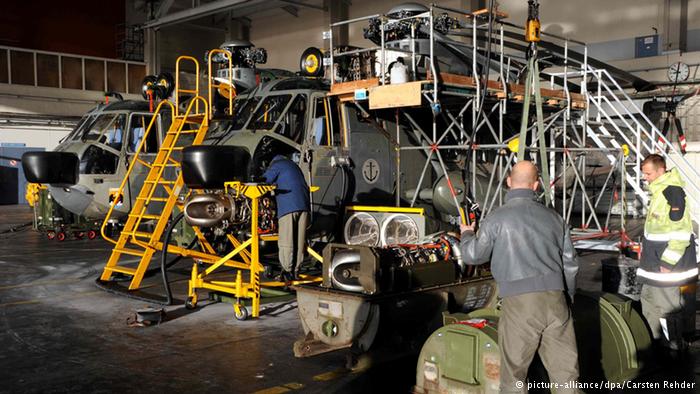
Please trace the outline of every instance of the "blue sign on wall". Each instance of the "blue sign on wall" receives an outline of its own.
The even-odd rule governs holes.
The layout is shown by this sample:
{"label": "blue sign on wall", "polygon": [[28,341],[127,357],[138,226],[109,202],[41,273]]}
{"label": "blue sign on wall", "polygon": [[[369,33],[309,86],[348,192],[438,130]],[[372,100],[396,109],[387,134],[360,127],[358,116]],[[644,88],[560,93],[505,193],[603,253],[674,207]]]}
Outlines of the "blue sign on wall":
{"label": "blue sign on wall", "polygon": [[649,36],[635,37],[635,56],[636,58],[656,56],[659,54],[659,35],[651,35]]}

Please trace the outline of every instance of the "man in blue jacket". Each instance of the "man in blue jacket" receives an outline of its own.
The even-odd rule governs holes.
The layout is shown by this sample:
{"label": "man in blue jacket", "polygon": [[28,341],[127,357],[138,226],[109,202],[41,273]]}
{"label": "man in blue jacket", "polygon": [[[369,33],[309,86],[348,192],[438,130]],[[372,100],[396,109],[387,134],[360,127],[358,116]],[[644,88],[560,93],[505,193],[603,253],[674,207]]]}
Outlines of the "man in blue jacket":
{"label": "man in blue jacket", "polygon": [[278,242],[279,258],[282,269],[281,281],[291,281],[298,276],[299,268],[303,260],[306,247],[306,230],[309,219],[310,204],[309,189],[301,169],[292,161],[282,155],[277,155],[272,160],[267,170],[263,175],[267,183],[276,185],[275,193],[277,204],[277,212],[279,224],[279,238]]}
{"label": "man in blue jacket", "polygon": [[[537,202],[535,192],[538,188],[537,168],[530,161],[520,161],[513,168],[507,182],[510,189],[506,196],[506,203],[482,220],[478,233],[474,236],[474,226],[462,225],[461,245],[462,257],[467,264],[480,264],[490,260],[492,273],[498,285],[502,304],[498,330],[499,343],[501,355],[500,368],[500,393],[527,393],[527,371],[535,353],[539,354],[552,382],[557,383],[562,387],[578,378],[578,365],[577,348],[572,318],[566,295],[573,300],[578,263],[567,225],[561,216],[551,209]],[[558,389],[556,393],[577,393],[575,388]]]}

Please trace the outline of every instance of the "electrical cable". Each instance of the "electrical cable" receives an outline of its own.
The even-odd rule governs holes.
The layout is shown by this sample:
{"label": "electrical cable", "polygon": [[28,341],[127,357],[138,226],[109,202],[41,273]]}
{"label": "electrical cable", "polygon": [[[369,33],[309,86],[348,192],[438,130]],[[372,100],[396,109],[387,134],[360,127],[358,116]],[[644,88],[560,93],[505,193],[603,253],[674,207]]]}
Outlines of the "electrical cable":
{"label": "electrical cable", "polygon": [[[167,247],[169,244],[173,230],[184,217],[184,212],[181,212],[175,216],[165,231],[163,242],[164,249],[161,256],[160,270],[162,275],[163,283],[166,293],[167,305],[172,305],[173,299],[169,281],[167,275],[167,269],[180,261],[183,256],[181,255],[176,256],[171,262],[167,263]],[[191,249],[197,241],[196,236],[186,249]],[[157,270],[158,268],[152,269]]]}
{"label": "electrical cable", "polygon": [[19,230],[24,230],[28,227],[33,225],[33,220],[29,222],[17,225],[14,226],[0,232],[0,235],[4,235],[10,233],[15,233],[21,231]]}

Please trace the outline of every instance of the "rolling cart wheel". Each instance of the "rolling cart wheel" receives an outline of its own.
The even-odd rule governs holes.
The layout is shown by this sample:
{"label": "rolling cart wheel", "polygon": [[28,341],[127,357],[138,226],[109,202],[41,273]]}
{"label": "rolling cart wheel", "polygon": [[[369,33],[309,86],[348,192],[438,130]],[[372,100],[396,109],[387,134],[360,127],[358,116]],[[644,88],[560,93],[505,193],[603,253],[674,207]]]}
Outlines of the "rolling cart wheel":
{"label": "rolling cart wheel", "polygon": [[186,310],[187,309],[192,310],[196,308],[196,303],[193,297],[188,297],[185,303]]}
{"label": "rolling cart wheel", "polygon": [[249,313],[246,307],[241,303],[238,303],[234,304],[234,315],[237,320],[242,321],[246,320],[249,316]]}
{"label": "rolling cart wheel", "polygon": [[64,241],[66,238],[66,234],[63,232],[58,232],[56,235],[56,239],[59,241]]}
{"label": "rolling cart wheel", "polygon": [[53,231],[47,231],[46,235],[49,240],[54,240],[52,239],[56,238],[56,233]]}
{"label": "rolling cart wheel", "polygon": [[92,230],[89,230],[87,233],[87,238],[91,240],[95,239],[97,236],[97,235],[96,231]]}

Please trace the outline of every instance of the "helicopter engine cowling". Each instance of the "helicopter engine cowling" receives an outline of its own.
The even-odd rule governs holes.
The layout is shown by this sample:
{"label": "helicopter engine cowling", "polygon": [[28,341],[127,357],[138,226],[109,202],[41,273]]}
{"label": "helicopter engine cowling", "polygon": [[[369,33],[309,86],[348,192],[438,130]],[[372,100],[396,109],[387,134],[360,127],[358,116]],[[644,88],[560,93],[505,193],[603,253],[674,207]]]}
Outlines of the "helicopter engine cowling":
{"label": "helicopter engine cowling", "polygon": [[232,222],[245,220],[245,207],[240,204],[236,199],[227,194],[221,193],[212,193],[210,194],[195,194],[186,204],[184,210],[185,219],[187,223],[193,226],[204,227],[208,228],[217,226],[225,220]]}

